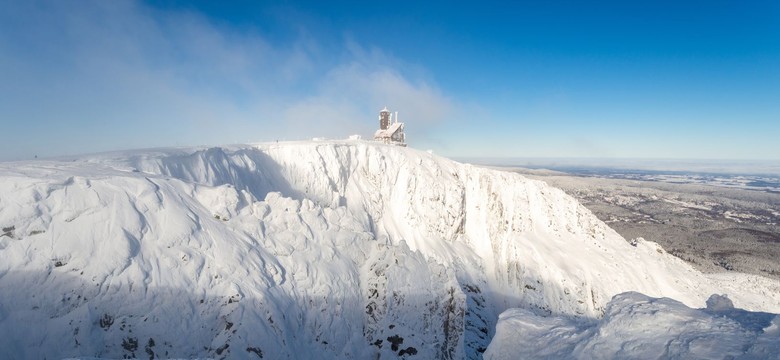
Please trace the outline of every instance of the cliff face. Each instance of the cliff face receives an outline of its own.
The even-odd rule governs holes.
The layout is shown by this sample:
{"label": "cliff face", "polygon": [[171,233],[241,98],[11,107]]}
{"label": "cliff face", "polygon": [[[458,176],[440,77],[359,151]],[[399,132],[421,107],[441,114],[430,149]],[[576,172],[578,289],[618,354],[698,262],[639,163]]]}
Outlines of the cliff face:
{"label": "cliff face", "polygon": [[[705,277],[650,242],[632,246],[562,191],[515,174],[474,167],[411,149],[360,142],[305,142],[221,148],[148,150],[88,156],[72,161],[43,161],[0,164],[0,320],[0,349],[12,357],[129,356],[287,358],[315,357],[364,358],[368,357],[475,358],[488,347],[501,311],[519,306],[535,314],[599,318],[612,295],[628,291],[675,298],[690,306],[702,306],[706,297],[734,279]],[[731,297],[742,307],[769,311],[780,308],[778,296],[760,296],[771,284],[752,278],[754,287]]]}

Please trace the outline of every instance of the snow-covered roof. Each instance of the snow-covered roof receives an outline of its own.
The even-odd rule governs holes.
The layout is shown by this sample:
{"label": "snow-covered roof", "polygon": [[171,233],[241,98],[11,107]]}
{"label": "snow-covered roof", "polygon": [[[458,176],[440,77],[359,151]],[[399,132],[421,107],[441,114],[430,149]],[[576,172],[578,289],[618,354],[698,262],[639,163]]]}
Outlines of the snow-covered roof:
{"label": "snow-covered roof", "polygon": [[403,123],[392,123],[388,128],[384,130],[377,130],[375,133],[375,138],[380,137],[390,137],[395,133],[400,130],[403,125]]}

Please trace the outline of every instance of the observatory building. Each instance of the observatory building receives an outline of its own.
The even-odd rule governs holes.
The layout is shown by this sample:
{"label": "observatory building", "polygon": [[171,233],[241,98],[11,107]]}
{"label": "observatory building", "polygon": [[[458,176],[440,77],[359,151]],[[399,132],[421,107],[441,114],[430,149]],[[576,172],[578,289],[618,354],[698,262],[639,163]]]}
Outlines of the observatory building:
{"label": "observatory building", "polygon": [[374,140],[382,142],[386,144],[391,144],[401,146],[408,146],[405,142],[404,123],[398,122],[398,112],[392,113],[385,107],[379,114],[379,122],[380,128],[374,133]]}

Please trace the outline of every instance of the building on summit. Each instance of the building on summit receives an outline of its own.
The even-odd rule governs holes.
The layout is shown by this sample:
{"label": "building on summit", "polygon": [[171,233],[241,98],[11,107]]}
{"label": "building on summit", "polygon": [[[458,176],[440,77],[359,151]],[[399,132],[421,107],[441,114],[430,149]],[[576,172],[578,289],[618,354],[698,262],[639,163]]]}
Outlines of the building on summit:
{"label": "building on summit", "polygon": [[398,112],[392,113],[385,107],[379,114],[379,119],[380,129],[375,132],[374,136],[374,140],[387,144],[391,144],[401,146],[408,146],[405,142],[404,123],[398,122]]}

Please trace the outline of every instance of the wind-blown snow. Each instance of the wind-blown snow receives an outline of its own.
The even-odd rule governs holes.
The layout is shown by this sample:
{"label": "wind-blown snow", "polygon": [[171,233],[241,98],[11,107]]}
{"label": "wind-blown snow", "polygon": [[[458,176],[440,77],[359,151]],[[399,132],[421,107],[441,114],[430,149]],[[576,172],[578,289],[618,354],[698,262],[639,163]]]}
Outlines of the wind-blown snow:
{"label": "wind-blown snow", "polygon": [[634,292],[628,292],[616,296],[608,303],[605,316],[599,320],[558,316],[546,317],[537,315],[523,309],[508,310],[501,315],[495,337],[485,354],[485,360],[540,358],[569,359],[618,358],[645,359],[775,359],[780,358],[780,316],[775,314],[750,312],[732,307],[728,299],[715,294],[705,309],[692,309],[677,301],[667,298],[653,298]]}
{"label": "wind-blown snow", "polygon": [[475,358],[488,347],[501,311],[518,307],[540,316],[570,316],[589,320],[603,316],[608,300],[621,292],[636,291],[655,297],[672,297],[692,307],[702,307],[710,294],[726,292],[736,305],[749,310],[780,312],[779,284],[763,278],[743,275],[704,276],[650,241],[632,246],[564,192],[520,175],[465,165],[413,149],[354,141],[265,144],[219,148],[149,150],[88,156],[74,160],[0,163],[0,350],[5,357],[32,358],[79,356],[302,358],[365,358],[370,357]]}

